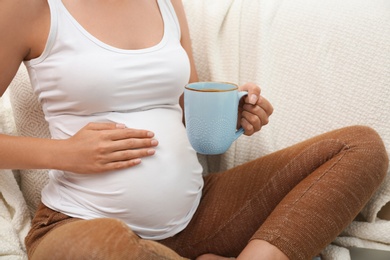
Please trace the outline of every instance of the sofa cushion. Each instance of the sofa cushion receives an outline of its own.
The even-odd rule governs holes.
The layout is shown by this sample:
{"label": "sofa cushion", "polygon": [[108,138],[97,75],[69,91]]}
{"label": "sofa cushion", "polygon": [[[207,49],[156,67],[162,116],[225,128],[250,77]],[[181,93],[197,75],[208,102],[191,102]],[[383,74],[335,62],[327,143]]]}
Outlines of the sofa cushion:
{"label": "sofa cushion", "polygon": [[[378,0],[313,1],[301,0],[290,1],[276,0],[241,1],[227,0],[220,4],[206,4],[202,1],[185,0],[191,34],[193,39],[194,56],[199,69],[201,80],[231,81],[240,84],[253,80],[261,86],[263,95],[270,100],[275,109],[269,124],[253,137],[240,137],[226,154],[220,157],[217,165],[212,166],[211,170],[224,170],[327,131],[345,126],[358,124],[372,126],[382,137],[389,152],[390,150],[390,24],[389,5],[386,1]],[[388,175],[386,181],[364,210],[364,214],[369,221],[374,221],[378,212],[390,199],[390,180]]]}
{"label": "sofa cushion", "polygon": [[[17,133],[22,136],[27,136],[45,138],[50,138],[50,134],[48,129],[48,125],[44,118],[42,108],[36,96],[33,92],[28,76],[26,68],[22,65],[12,82],[9,88],[12,107],[15,120],[15,125]],[[33,215],[40,201],[42,188],[47,184],[48,180],[47,170],[20,170],[20,187],[25,198],[28,207],[32,215]]]}

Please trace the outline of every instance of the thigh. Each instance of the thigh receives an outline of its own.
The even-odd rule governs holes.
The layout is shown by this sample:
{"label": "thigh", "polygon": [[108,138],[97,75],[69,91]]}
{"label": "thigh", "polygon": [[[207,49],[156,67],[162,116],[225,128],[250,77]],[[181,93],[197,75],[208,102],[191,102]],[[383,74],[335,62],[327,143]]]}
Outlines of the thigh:
{"label": "thigh", "polygon": [[[169,260],[184,259],[172,250],[156,242],[142,239],[133,232],[128,227],[124,222],[110,218],[100,218],[89,220],[73,219],[65,215],[46,208],[45,213],[51,212],[44,225],[34,229],[30,232],[29,245],[34,244],[34,249],[30,251],[29,258],[33,260],[58,259],[67,259],[71,260],[86,259],[84,260],[99,259],[105,260],[112,259],[133,259],[156,260],[165,259]],[[42,222],[43,216],[38,217],[35,223]],[[37,243],[30,243],[35,239],[33,237],[38,238]],[[47,226],[45,232],[43,232],[43,226]],[[40,234],[39,238],[35,234]],[[61,221],[59,215],[61,215]]]}
{"label": "thigh", "polygon": [[[371,166],[377,165],[382,168],[377,173],[370,173],[366,179],[351,177],[350,181],[361,187],[361,183],[365,182],[368,188],[364,192],[364,200],[367,199],[383,178],[385,163],[378,163],[379,160],[386,161],[383,155],[383,144],[377,134],[368,128],[360,127],[356,128],[352,127],[338,130],[312,138],[306,141],[244,164],[221,173],[212,174],[205,177],[205,184],[203,196],[199,207],[191,222],[185,230],[173,237],[160,242],[172,248],[184,256],[192,258],[205,253],[213,253],[226,256],[237,256],[243,249],[251,238],[276,208],[285,206],[278,204],[297,186],[301,187],[294,193],[293,200],[297,200],[320,179],[322,175],[343,159],[349,160],[353,157],[352,166],[341,165],[341,174],[335,173],[332,178],[337,183],[339,178],[347,178],[358,168],[367,167],[367,158],[362,160],[362,156],[372,156]],[[322,190],[333,184],[329,181]],[[353,149],[362,151],[356,153]],[[355,214],[356,210],[351,215]]]}

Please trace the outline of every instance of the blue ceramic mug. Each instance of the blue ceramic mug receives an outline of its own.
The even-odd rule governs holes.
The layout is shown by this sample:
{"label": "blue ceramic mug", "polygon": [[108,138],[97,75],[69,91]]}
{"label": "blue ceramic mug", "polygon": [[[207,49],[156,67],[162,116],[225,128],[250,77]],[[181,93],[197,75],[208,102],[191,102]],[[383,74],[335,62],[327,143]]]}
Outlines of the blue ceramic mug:
{"label": "blue ceramic mug", "polygon": [[241,98],[249,93],[245,91],[238,91],[238,86],[232,83],[214,82],[199,82],[186,85],[184,92],[184,106],[186,129],[189,140],[193,148],[200,154],[220,154],[226,152],[235,140],[244,133],[244,128],[236,129],[238,112],[238,105]]}

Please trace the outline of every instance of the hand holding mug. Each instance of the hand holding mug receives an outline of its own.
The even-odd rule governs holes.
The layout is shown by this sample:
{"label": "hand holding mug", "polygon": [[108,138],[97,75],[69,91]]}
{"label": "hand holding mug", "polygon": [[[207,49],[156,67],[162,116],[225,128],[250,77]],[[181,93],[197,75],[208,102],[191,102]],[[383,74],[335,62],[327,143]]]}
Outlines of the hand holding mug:
{"label": "hand holding mug", "polygon": [[273,113],[273,108],[270,102],[261,95],[261,88],[253,83],[246,83],[238,88],[242,91],[247,91],[248,95],[244,98],[240,100],[239,109],[239,116],[238,127],[242,127],[245,132],[244,134],[249,136],[260,130],[264,125],[268,124],[269,120],[269,116]]}

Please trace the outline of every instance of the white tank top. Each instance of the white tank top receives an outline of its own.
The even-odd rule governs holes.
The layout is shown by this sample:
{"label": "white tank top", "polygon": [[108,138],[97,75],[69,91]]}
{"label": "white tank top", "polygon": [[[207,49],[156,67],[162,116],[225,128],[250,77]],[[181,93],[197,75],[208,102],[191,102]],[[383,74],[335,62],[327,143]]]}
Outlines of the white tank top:
{"label": "white tank top", "polygon": [[102,42],[86,31],[72,16],[60,0],[49,0],[51,15],[51,27],[45,50],[40,57],[25,62],[34,90],[42,104],[45,117],[49,124],[51,134],[53,139],[67,139],[90,122],[111,122],[122,123],[130,128],[152,130],[159,143],[155,155],[143,159],[141,164],[128,169],[98,174],[77,174],[70,172],[54,170],[49,171],[50,182],[42,191],[42,200],[45,205],[70,216],[85,219],[112,217],[122,220],[141,237],[149,239],[163,239],[174,235],[184,229],[192,217],[199,203],[203,186],[202,169],[195,152],[190,146],[182,121],[182,113],[178,101],[189,78],[190,68],[188,57],[180,43],[180,27],[174,10],[170,0],[157,0],[164,23],[164,34],[160,42],[152,47],[136,50],[126,50],[113,47]]}

